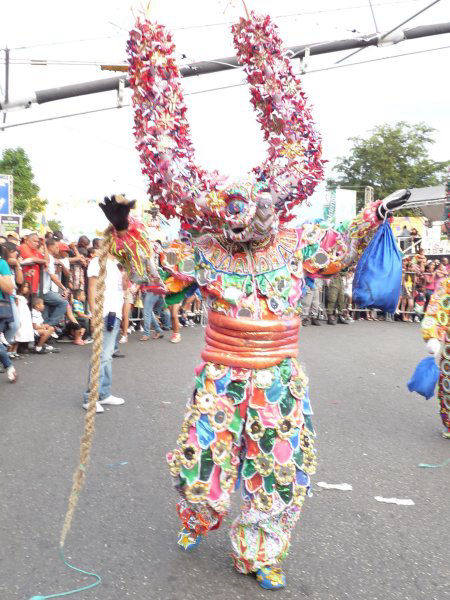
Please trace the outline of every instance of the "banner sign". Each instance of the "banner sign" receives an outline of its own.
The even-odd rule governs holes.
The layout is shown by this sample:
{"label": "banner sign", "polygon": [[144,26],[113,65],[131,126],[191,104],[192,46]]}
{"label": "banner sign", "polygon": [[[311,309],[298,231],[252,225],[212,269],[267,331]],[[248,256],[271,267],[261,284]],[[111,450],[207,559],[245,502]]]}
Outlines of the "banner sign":
{"label": "banner sign", "polygon": [[7,215],[13,212],[13,177],[9,175],[0,174],[0,215]]}
{"label": "banner sign", "polygon": [[5,236],[10,232],[15,231],[19,235],[20,235],[22,223],[22,216],[20,215],[5,214],[0,214],[0,233]]}

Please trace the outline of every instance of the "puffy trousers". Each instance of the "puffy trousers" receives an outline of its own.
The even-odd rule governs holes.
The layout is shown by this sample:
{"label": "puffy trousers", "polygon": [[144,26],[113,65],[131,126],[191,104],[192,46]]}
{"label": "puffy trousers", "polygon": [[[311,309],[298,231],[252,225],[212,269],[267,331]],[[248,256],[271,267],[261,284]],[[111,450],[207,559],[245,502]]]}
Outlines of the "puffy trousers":
{"label": "puffy trousers", "polygon": [[197,370],[196,385],[185,416],[176,449],[167,455],[169,468],[181,497],[176,509],[184,527],[198,534],[204,534],[219,527],[229,508],[231,494],[242,484],[243,505],[240,514],[233,523],[230,531],[235,569],[243,573],[253,572],[265,565],[277,564],[287,555],[292,530],[299,517],[305,498],[310,492],[310,475],[315,472],[314,432],[306,377],[295,359],[287,358],[277,366],[264,369],[247,369],[230,367],[213,363],[203,363]]}

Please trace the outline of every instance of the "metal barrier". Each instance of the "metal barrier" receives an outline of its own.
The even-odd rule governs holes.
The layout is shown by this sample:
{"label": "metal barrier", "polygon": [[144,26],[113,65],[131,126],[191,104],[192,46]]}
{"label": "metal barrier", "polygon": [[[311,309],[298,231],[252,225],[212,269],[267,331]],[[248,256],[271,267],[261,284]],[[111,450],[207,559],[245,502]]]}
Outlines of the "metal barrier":
{"label": "metal barrier", "polygon": [[[318,318],[324,320],[328,317],[326,308],[327,304],[327,286],[325,281],[320,294],[319,307],[319,311]],[[353,302],[349,304],[347,303],[346,309],[351,313],[356,313],[360,315],[367,314],[374,312],[378,315],[384,314],[382,310],[378,309],[358,308]],[[411,296],[414,300],[414,296],[416,289],[416,278],[419,273],[408,271],[402,275],[410,275],[412,278]],[[417,311],[400,310],[399,307],[402,297],[402,293],[399,298],[399,304],[394,314],[407,315],[415,315]],[[348,293],[344,295],[348,298]],[[402,290],[403,288],[403,281],[402,283]]]}

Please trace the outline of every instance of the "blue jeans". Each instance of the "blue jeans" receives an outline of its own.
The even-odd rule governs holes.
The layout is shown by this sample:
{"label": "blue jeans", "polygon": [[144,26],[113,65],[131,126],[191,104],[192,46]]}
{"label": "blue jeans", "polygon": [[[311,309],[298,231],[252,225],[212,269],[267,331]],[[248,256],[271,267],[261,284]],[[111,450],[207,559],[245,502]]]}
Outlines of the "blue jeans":
{"label": "blue jeans", "polygon": [[[105,316],[104,320],[103,341],[103,347],[101,356],[99,390],[99,400],[103,400],[111,395],[112,373],[112,364],[113,360],[112,356],[114,351],[117,336],[120,329],[121,319],[116,317],[113,329],[109,332],[106,327],[107,319]],[[83,397],[83,403],[87,403],[89,398],[89,387],[90,373],[89,371],[88,388]]]}
{"label": "blue jeans", "polygon": [[162,328],[166,330],[171,330],[171,317],[169,312],[166,306],[162,295],[160,299],[156,302],[153,308],[153,312],[155,316],[159,318]]}
{"label": "blue jeans", "polygon": [[143,300],[144,307],[143,311],[144,321],[144,335],[150,336],[150,329],[154,329],[155,333],[162,333],[162,330],[160,326],[155,317],[155,312],[162,309],[164,301],[163,296],[149,292],[145,292]]}
{"label": "blue jeans", "polygon": [[43,294],[43,298],[45,306],[43,314],[44,322],[53,326],[58,325],[65,315],[66,309],[68,303],[59,293],[52,291],[46,292],[48,293]]}
{"label": "blue jeans", "polygon": [[0,362],[4,367],[5,369],[9,368],[12,364],[6,348],[5,345],[0,342]]}
{"label": "blue jeans", "polygon": [[14,338],[16,333],[20,326],[20,319],[18,309],[16,304],[15,297],[10,296],[11,304],[13,315],[14,320],[8,323],[4,329],[4,334],[6,339],[10,345],[14,342]]}

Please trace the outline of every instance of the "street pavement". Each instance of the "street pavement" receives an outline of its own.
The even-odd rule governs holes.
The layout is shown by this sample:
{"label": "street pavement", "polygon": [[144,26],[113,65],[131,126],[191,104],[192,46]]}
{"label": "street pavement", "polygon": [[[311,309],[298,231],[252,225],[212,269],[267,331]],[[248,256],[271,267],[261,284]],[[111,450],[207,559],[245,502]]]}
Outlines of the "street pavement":
{"label": "street pavement", "polygon": [[[408,393],[405,385],[418,361],[426,355],[417,324],[359,322],[349,325],[310,327],[301,330],[300,358],[310,377],[319,458],[313,497],[309,499],[293,537],[291,552],[285,564],[289,587],[277,593],[278,599],[339,600],[443,600],[448,597],[449,515],[448,507],[450,466],[432,469],[418,468],[418,463],[441,463],[450,456],[450,442],[441,438],[437,402]],[[179,525],[174,508],[176,498],[165,463],[165,452],[174,447],[202,343],[202,328],[184,330],[181,344],[173,345],[164,340],[140,343],[135,333],[124,347],[126,358],[114,360],[113,393],[126,399],[125,406],[109,407],[97,419],[92,460],[66,547],[66,558],[75,565],[100,574],[104,582],[93,590],[68,597],[83,600],[229,600],[270,598],[273,594],[260,589],[253,578],[236,573],[231,566],[227,529],[240,504],[239,491],[222,529],[211,534],[193,553],[183,553],[174,543]],[[16,363],[20,378],[15,386],[7,384],[5,375],[0,375],[0,600],[16,600],[66,591],[94,581],[65,567],[58,554],[58,542],[83,426],[81,396],[87,376],[90,349],[63,344],[59,355],[32,356]],[[400,506],[376,502],[375,496],[413,499],[415,506]],[[316,483],[351,483],[354,491],[323,490]]]}

